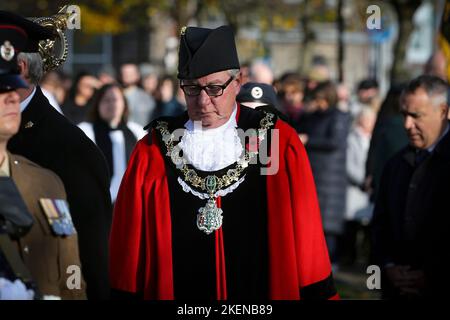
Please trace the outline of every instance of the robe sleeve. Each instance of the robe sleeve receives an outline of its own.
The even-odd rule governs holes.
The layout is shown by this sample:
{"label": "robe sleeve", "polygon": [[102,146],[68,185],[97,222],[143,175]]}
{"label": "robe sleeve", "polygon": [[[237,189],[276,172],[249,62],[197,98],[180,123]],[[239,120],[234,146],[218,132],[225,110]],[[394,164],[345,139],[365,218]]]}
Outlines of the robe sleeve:
{"label": "robe sleeve", "polygon": [[[135,294],[146,299],[173,299],[173,289],[170,209],[168,188],[163,157],[156,143],[150,143],[146,135],[137,144],[132,154],[126,171],[122,180],[115,206],[110,241],[110,279],[112,289]],[[152,141],[157,140],[153,137]]]}
{"label": "robe sleeve", "polygon": [[272,299],[338,299],[331,272],[331,267],[324,235],[315,184],[306,151],[295,131],[282,121],[278,121],[276,127],[279,131],[279,168],[276,174],[268,176],[269,242],[271,253],[271,267],[272,271],[271,288]]}

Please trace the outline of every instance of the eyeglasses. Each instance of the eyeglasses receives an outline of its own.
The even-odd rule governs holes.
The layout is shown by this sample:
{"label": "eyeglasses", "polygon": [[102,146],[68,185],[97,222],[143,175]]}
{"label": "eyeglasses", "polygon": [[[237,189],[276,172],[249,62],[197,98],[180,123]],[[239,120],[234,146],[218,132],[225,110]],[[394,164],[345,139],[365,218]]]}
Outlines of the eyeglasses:
{"label": "eyeglasses", "polygon": [[191,84],[182,85],[180,86],[184,93],[188,96],[196,96],[200,95],[201,91],[204,90],[207,94],[208,96],[213,97],[217,97],[222,95],[225,88],[231,83],[234,78],[232,75],[223,85],[211,84],[204,86],[197,85]]}

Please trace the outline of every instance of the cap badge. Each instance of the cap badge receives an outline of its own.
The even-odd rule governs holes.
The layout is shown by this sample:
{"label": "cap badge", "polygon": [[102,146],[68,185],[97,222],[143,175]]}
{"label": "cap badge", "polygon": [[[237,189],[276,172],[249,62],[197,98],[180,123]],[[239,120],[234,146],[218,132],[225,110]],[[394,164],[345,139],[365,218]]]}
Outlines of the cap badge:
{"label": "cap badge", "polygon": [[0,54],[3,59],[7,61],[9,61],[13,58],[15,53],[14,48],[11,43],[7,40],[6,40],[0,48]]}
{"label": "cap badge", "polygon": [[31,121],[30,121],[26,123],[24,127],[27,129],[32,128],[34,125],[35,124]]}
{"label": "cap badge", "polygon": [[251,90],[251,94],[254,99],[260,99],[263,95],[263,90],[259,87],[255,87]]}

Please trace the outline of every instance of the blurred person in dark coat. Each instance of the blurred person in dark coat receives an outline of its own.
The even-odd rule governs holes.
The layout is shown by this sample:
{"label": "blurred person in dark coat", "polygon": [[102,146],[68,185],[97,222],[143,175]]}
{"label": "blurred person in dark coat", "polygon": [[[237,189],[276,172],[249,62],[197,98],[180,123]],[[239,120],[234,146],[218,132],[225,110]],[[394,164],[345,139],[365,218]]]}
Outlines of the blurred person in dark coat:
{"label": "blurred person in dark coat", "polygon": [[325,234],[330,253],[331,262],[336,263],[338,259],[337,245],[339,236],[343,233],[344,219],[346,207],[346,189],[347,183],[346,164],[347,137],[350,124],[350,116],[336,108],[337,100],[336,86],[332,83],[327,81],[321,83],[312,91],[311,96],[314,112],[303,114],[298,127],[300,137],[306,148],[310,160],[318,195],[323,221]]}
{"label": "blurred person in dark coat", "polygon": [[448,184],[450,180],[450,143],[449,124],[447,118],[448,107],[447,100],[447,83],[436,76],[420,76],[410,82],[403,92],[401,99],[401,111],[404,117],[403,124],[408,136],[409,144],[393,156],[386,165],[383,172],[372,223],[373,258],[375,263],[382,268],[382,286],[384,298],[423,298],[448,296],[447,264],[448,258],[447,234],[450,223],[448,211]]}
{"label": "blurred person in dark coat", "polygon": [[88,114],[91,108],[91,99],[93,96],[100,83],[95,77],[95,76],[87,72],[80,72],[76,77],[68,96],[61,107],[64,115],[74,124],[78,124],[86,120]]}
{"label": "blurred person in dark coat", "polygon": [[393,84],[389,90],[384,100],[378,113],[370,144],[366,165],[366,177],[365,188],[369,191],[372,203],[376,200],[381,178],[382,172],[387,161],[396,153],[406,146],[408,142],[407,136],[403,126],[403,118],[400,112],[400,96],[404,86],[400,84]]}
{"label": "blurred person in dark coat", "polygon": [[85,134],[51,106],[43,94],[38,84],[42,74],[42,59],[37,52],[39,40],[50,38],[54,36],[45,29],[40,32],[31,32],[40,26],[18,15],[7,12],[1,12],[0,21],[6,21],[10,24],[25,29],[29,36],[26,50],[31,52],[21,52],[18,57],[18,64],[22,78],[28,83],[28,89],[17,89],[21,102],[22,118],[19,131],[8,143],[8,148],[10,152],[24,156],[42,166],[53,171],[60,177],[64,184],[73,220],[78,236],[83,275],[86,281],[88,298],[105,299],[109,297],[108,264],[108,243],[112,214],[111,200],[109,192],[109,175],[105,159],[101,152]]}
{"label": "blurred person in dark coat", "polygon": [[159,79],[158,83],[154,97],[156,101],[156,107],[154,111],[149,119],[149,123],[154,119],[164,116],[177,116],[181,114],[185,111],[185,106],[177,100],[176,95],[178,87],[175,83],[175,81],[171,76],[165,75]]}

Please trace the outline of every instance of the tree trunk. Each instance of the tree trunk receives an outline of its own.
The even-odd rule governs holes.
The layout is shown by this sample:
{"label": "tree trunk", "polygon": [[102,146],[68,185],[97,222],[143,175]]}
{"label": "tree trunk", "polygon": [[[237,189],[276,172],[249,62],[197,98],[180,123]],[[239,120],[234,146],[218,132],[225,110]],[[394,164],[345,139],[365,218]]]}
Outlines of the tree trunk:
{"label": "tree trunk", "polygon": [[171,18],[173,19],[175,24],[175,28],[179,34],[182,27],[187,26],[189,22],[192,18],[196,18],[199,14],[202,8],[203,8],[202,1],[194,0],[175,0],[175,5],[171,8],[170,13]]}
{"label": "tree trunk", "polygon": [[401,81],[409,80],[411,75],[406,65],[406,51],[409,38],[414,28],[413,21],[412,23],[413,16],[416,10],[420,5],[422,1],[414,0],[405,2],[397,0],[393,0],[392,3],[397,16],[399,29],[398,34],[398,38],[394,48],[393,62],[390,77],[390,82],[393,83]]}
{"label": "tree trunk", "polygon": [[344,20],[342,15],[343,1],[345,0],[338,0],[337,11],[337,18],[338,40],[338,50],[337,55],[338,77],[338,82],[340,83],[344,81],[343,77],[344,73],[343,69],[344,57],[344,45],[343,41],[344,29]]}
{"label": "tree trunk", "polygon": [[300,74],[306,74],[308,71],[306,65],[308,54],[309,47],[309,43],[311,38],[311,32],[309,24],[310,16],[308,10],[308,4],[309,0],[304,0],[303,5],[303,13],[301,17],[300,22],[303,37],[301,42],[300,59]]}

